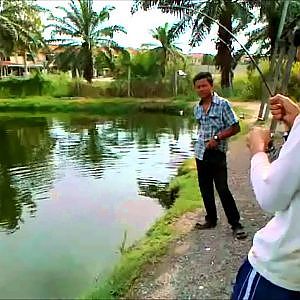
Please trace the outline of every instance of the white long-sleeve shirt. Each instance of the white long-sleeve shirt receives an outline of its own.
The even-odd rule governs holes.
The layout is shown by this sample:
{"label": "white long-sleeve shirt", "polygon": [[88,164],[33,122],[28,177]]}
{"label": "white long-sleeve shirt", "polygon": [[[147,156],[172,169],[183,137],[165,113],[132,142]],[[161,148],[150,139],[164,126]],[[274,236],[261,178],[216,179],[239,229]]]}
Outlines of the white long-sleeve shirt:
{"label": "white long-sleeve shirt", "polygon": [[256,198],[262,209],[275,214],[268,224],[255,234],[253,241],[253,245],[248,255],[249,262],[258,273],[274,284],[290,290],[300,291],[300,115],[295,120],[288,139],[283,146],[278,159],[270,164],[267,155],[262,152],[255,154],[251,161],[251,180]]}

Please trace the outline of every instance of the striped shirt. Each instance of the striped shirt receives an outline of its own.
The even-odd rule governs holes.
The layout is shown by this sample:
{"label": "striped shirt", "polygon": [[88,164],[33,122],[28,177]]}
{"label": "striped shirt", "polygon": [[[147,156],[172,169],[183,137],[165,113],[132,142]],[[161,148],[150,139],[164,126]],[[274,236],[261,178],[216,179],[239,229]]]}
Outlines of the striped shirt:
{"label": "striped shirt", "polygon": [[[194,108],[194,116],[198,123],[198,127],[197,138],[195,145],[195,155],[199,160],[203,160],[203,156],[205,151],[206,146],[205,145],[213,136],[239,122],[238,118],[233,110],[231,105],[229,101],[221,97],[214,93],[211,105],[207,113],[204,110],[202,104],[200,100]],[[218,149],[223,152],[227,152],[228,144],[227,139],[219,141]]]}

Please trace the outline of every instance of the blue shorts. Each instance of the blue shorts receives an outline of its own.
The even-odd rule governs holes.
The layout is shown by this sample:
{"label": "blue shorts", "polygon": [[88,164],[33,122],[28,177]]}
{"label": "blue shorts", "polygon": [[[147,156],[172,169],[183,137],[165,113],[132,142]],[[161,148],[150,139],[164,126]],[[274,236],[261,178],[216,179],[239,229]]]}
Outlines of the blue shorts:
{"label": "blue shorts", "polygon": [[239,270],[236,278],[236,282],[233,288],[232,300],[296,300],[300,299],[300,292],[288,290],[279,286],[275,285],[263,277],[255,271],[247,259],[242,265]]}

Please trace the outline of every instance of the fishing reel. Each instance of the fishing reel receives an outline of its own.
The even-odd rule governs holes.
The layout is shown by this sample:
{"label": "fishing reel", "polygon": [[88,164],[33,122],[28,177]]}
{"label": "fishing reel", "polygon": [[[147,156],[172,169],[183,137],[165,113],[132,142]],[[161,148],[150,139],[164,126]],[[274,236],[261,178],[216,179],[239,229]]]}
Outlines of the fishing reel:
{"label": "fishing reel", "polygon": [[271,140],[268,146],[268,150],[266,151],[267,155],[268,153],[269,161],[272,162],[278,158],[280,152],[283,145],[286,141],[288,137],[289,133],[290,132],[284,132],[283,134],[279,136],[275,135],[275,133],[271,133]]}

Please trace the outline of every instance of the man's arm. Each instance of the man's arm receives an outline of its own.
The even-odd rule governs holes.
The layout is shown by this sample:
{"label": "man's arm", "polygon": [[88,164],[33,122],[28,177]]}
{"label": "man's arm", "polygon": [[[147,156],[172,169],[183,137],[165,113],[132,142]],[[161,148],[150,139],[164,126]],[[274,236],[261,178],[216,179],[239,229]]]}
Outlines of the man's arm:
{"label": "man's arm", "polygon": [[235,135],[240,132],[240,127],[239,123],[236,123],[234,124],[228,128],[222,131],[217,134],[220,140],[228,138],[234,135]]}

